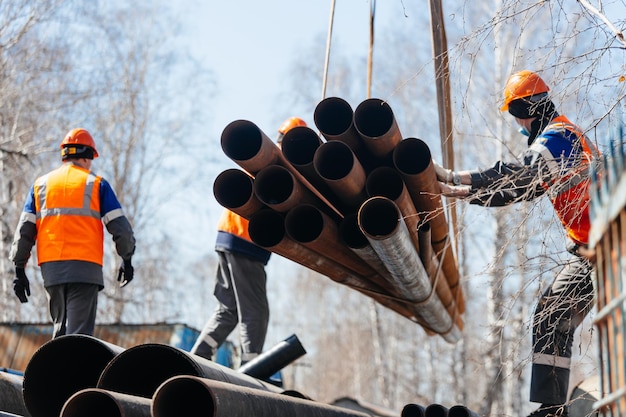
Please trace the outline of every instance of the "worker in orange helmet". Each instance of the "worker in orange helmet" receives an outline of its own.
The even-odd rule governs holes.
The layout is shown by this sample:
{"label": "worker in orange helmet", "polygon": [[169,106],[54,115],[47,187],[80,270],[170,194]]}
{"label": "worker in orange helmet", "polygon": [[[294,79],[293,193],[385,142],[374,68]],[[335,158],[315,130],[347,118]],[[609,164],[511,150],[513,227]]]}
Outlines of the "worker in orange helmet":
{"label": "worker in orange helmet", "polygon": [[492,168],[455,172],[435,164],[435,168],[443,196],[467,198],[471,204],[493,207],[534,199],[547,194],[569,238],[567,249],[572,255],[539,300],[533,318],[533,347],[530,401],[542,404],[531,416],[536,417],[564,417],[569,414],[566,406],[574,332],[591,309],[594,301],[592,275],[596,256],[588,247],[590,226],[589,203],[590,166],[600,161],[600,153],[580,128],[558,113],[548,93],[550,88],[537,73],[523,69],[510,76],[504,89],[504,101],[500,111],[508,111],[520,127],[520,132],[527,137],[528,148],[517,162],[497,162]]}
{"label": "worker in orange helmet", "polygon": [[[248,232],[248,220],[225,208],[218,223],[218,232],[215,248],[218,258],[218,267],[215,280],[214,295],[218,304],[213,314],[205,325],[190,352],[208,359],[212,359],[217,350],[238,324],[241,344],[241,366],[262,353],[269,321],[269,307],[266,292],[266,275],[265,268],[272,253],[253,243]],[[291,129],[297,126],[307,126],[302,119],[293,117],[286,120],[279,128],[277,142],[279,146],[284,135]]]}
{"label": "worker in orange helmet", "polygon": [[103,223],[115,242],[116,252],[124,259],[118,274],[118,280],[123,287],[133,279],[134,271],[131,260],[135,250],[135,240],[133,230],[112,188],[106,180],[90,171],[93,159],[98,157],[95,142],[89,132],[81,127],[69,131],[60,144],[62,166],[36,179],[26,199],[25,205],[16,229],[9,256],[15,266],[14,292],[22,303],[26,303],[30,294],[30,284],[25,272],[25,266],[30,256],[33,245],[37,243],[37,256],[49,302],[49,310],[53,323],[53,338],[68,334],[82,334],[93,335],[96,317],[98,292],[104,288],[103,271]]}

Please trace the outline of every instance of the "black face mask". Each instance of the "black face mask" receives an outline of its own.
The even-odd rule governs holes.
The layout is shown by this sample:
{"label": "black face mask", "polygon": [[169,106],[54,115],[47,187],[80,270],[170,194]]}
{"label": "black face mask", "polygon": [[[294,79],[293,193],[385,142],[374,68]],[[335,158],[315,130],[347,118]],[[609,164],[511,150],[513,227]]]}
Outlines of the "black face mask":
{"label": "black face mask", "polygon": [[534,117],[531,113],[531,108],[532,104],[527,101],[523,99],[519,99],[512,101],[509,105],[508,112],[513,116],[522,119],[528,119]]}

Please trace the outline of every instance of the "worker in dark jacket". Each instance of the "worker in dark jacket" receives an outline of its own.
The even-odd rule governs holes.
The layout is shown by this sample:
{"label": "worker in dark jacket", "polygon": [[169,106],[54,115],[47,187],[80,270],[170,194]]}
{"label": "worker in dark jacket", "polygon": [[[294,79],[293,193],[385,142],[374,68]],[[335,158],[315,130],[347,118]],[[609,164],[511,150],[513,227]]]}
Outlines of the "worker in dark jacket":
{"label": "worker in dark jacket", "polygon": [[[266,276],[265,267],[272,253],[253,243],[248,232],[248,220],[229,210],[224,210],[218,224],[218,232],[215,248],[218,258],[218,267],[215,280],[214,295],[218,303],[216,310],[205,325],[191,350],[195,354],[211,360],[216,351],[238,324],[241,344],[241,365],[247,363],[262,352],[269,322],[269,309],[266,291]],[[278,144],[280,144],[285,133],[293,127],[307,125],[302,119],[293,117],[286,120],[279,129]]]}
{"label": "worker in dark jacket", "polygon": [[524,69],[510,76],[504,91],[504,104],[501,109],[510,113],[519,125],[522,133],[528,136],[528,148],[522,156],[521,163],[499,161],[491,168],[481,170],[454,172],[435,164],[442,194],[449,197],[467,198],[470,203],[490,207],[504,206],[516,202],[532,200],[543,195],[548,195],[569,239],[568,249],[572,256],[540,299],[533,317],[533,350],[530,401],[542,404],[531,416],[538,417],[563,417],[568,415],[566,406],[574,332],[590,310],[594,300],[592,275],[595,256],[587,247],[590,229],[589,208],[589,167],[599,159],[598,151],[578,127],[573,124],[564,116],[558,114],[548,94],[549,88],[536,73]]}
{"label": "worker in dark jacket", "polygon": [[98,157],[95,143],[90,133],[86,129],[78,128],[70,131],[60,144],[62,163],[60,167],[36,179],[27,197],[23,211],[16,229],[9,257],[15,264],[16,277],[14,281],[14,292],[23,304],[27,302],[30,295],[30,284],[25,272],[25,266],[30,256],[33,245],[37,242],[37,256],[49,302],[49,309],[53,324],[53,338],[67,334],[81,333],[93,336],[96,318],[98,292],[104,288],[102,265],[103,261],[103,223],[113,238],[117,252],[124,259],[117,277],[123,287],[133,279],[134,271],[131,260],[135,249],[135,240],[132,228],[112,188],[106,180],[90,171],[93,159]]}

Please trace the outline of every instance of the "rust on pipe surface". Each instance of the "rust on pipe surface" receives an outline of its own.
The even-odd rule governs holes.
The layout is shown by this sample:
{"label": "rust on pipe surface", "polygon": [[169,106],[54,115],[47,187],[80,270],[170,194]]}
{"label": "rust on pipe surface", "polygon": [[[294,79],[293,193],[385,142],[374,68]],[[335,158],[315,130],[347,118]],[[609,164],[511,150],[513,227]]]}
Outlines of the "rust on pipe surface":
{"label": "rust on pipe surface", "polygon": [[432,281],[435,282],[437,293],[449,314],[456,324],[459,329],[463,331],[464,324],[461,316],[458,311],[454,298],[442,269],[440,267],[440,263],[436,257],[431,245],[430,227],[429,223],[423,223],[418,231],[419,243],[421,250],[419,254],[423,264]]}
{"label": "rust on pipe surface", "polygon": [[287,160],[277,145],[255,124],[246,120],[236,120],[227,125],[223,131],[221,137],[221,146],[225,154],[251,175],[255,176],[259,171],[267,166],[276,164],[283,166],[289,170],[301,183],[313,193],[333,211],[341,218],[343,214],[294,167]]}
{"label": "rust on pipe surface", "polygon": [[254,192],[257,197],[262,203],[275,210],[281,212],[286,212],[300,204],[305,203],[315,205],[321,208],[326,207],[310,190],[303,186],[288,169],[279,165],[271,165],[262,169],[255,178],[254,185]]}
{"label": "rust on pipe surface", "polygon": [[415,206],[422,219],[430,223],[433,249],[441,263],[450,288],[454,294],[458,309],[462,314],[465,309],[464,298],[460,284],[458,268],[452,246],[439,189],[429,147],[425,142],[417,138],[406,138],[399,143],[393,153],[394,166],[401,173]]}
{"label": "rust on pipe surface", "polygon": [[404,406],[401,412],[401,417],[424,417],[425,413],[425,407],[421,405],[413,403],[409,403]]}
{"label": "rust on pipe surface", "polygon": [[397,124],[395,117],[391,108],[388,103],[380,99],[374,98],[370,98],[360,103],[357,107],[354,113],[354,122],[356,129],[363,140],[366,147],[375,156],[386,163],[397,145],[402,139],[402,135]]}
{"label": "rust on pipe surface", "polygon": [[377,168],[368,175],[366,183],[366,190],[369,197],[382,196],[388,198],[396,203],[408,228],[413,243],[419,253],[420,249],[419,245],[418,232],[417,232],[420,219],[412,200],[401,176],[396,170],[390,167],[382,166]]}
{"label": "rust on pipe surface", "polygon": [[28,415],[27,409],[22,396],[23,377],[5,372],[0,372],[0,410],[1,410],[23,416]]}
{"label": "rust on pipe surface", "polygon": [[142,344],[130,348],[121,353],[111,360],[102,373],[96,387],[105,390],[114,391],[147,398],[152,397],[158,386],[171,377],[179,375],[191,375],[209,378],[261,390],[280,392],[278,387],[238,372],[201,357],[172,346],[161,344]]}
{"label": "rust on pipe surface", "polygon": [[89,388],[77,392],[68,399],[61,410],[60,417],[82,417],[86,416],[95,417],[151,417],[151,399],[95,388]]}
{"label": "rust on pipe surface", "polygon": [[249,218],[250,215],[264,207],[263,203],[259,201],[254,192],[254,179],[249,175],[243,171],[238,169],[227,169],[218,175],[214,182],[213,189],[214,195],[219,204],[245,218]]}
{"label": "rust on pipe surface", "polygon": [[321,101],[316,107],[314,113],[314,121],[323,137],[328,141],[336,140],[344,143],[349,146],[367,172],[374,168],[376,164],[375,157],[365,146],[361,137],[354,124],[354,113],[349,103],[343,99],[336,97],[330,97]]}
{"label": "rust on pipe surface", "polygon": [[441,335],[447,342],[455,343],[460,337],[460,333],[436,293],[433,289],[429,278],[410,237],[406,224],[401,219],[401,214],[396,204],[391,200],[385,197],[372,197],[365,202],[359,210],[358,217],[359,226],[389,271],[394,280],[392,284],[403,298],[414,302],[415,312],[425,322],[424,326]]}
{"label": "rust on pipe surface", "polygon": [[76,392],[82,389],[96,387],[99,378],[101,373],[112,359],[123,352],[123,348],[86,335],[73,334],[52,339],[40,347],[33,355],[24,372],[23,393],[25,404],[32,417],[58,417],[63,405],[68,398]]}
{"label": "rust on pipe surface", "polygon": [[160,386],[154,395],[152,409],[153,417],[205,416],[212,417],[246,416],[265,417],[285,417],[289,416],[308,417],[370,417],[369,415],[358,411],[342,408],[291,396],[249,389],[213,380],[191,376],[179,376],[168,380]]}
{"label": "rust on pipe surface", "polygon": [[344,204],[354,209],[358,207],[366,197],[365,190],[366,173],[363,167],[349,146],[342,142],[336,141],[332,141],[322,144],[315,153],[313,162],[316,171],[333,192],[335,196],[341,200]]}
{"label": "rust on pipe surface", "polygon": [[323,275],[336,282],[354,289],[375,300],[384,306],[411,320],[415,320],[414,313],[403,303],[397,302],[387,296],[384,289],[357,275],[346,267],[339,263],[298,243],[287,236],[285,230],[283,214],[267,209],[256,213],[250,218],[249,231],[252,241],[258,245]]}
{"label": "rust on pipe surface", "polygon": [[288,236],[295,241],[343,265],[352,271],[357,275],[365,277],[369,279],[377,276],[374,270],[348,248],[340,242],[338,226],[333,219],[326,215],[313,205],[307,204],[302,204],[288,212],[285,218],[285,229]]}

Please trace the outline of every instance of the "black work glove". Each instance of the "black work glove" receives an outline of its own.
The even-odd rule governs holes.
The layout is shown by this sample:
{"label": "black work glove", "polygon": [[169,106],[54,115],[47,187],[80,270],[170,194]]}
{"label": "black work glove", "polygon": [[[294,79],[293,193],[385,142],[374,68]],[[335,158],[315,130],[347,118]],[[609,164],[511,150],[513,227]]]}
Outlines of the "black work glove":
{"label": "black work glove", "polygon": [[24,267],[16,267],[15,269],[16,277],[13,282],[13,288],[16,295],[19,299],[21,303],[27,303],[28,300],[27,296],[31,296],[29,281],[25,273]]}
{"label": "black work glove", "polygon": [[127,259],[129,260],[124,260],[122,265],[120,266],[117,278],[117,280],[120,284],[120,288],[122,288],[128,284],[133,280],[134,276],[134,269],[132,265],[131,259]]}

